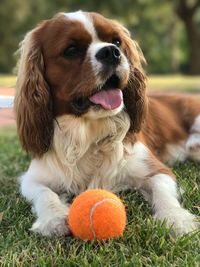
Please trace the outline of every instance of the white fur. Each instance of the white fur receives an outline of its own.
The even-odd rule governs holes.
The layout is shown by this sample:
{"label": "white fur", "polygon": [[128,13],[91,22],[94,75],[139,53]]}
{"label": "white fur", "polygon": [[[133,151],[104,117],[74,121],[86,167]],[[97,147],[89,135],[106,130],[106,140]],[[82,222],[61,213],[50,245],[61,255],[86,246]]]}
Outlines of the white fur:
{"label": "white fur", "polygon": [[189,231],[197,229],[198,225],[197,218],[188,211],[182,208],[178,200],[177,192],[176,188],[176,184],[169,175],[162,174],[158,174],[153,176],[149,182],[152,190],[152,204],[154,208],[155,212],[154,217],[158,220],[166,220],[166,222],[169,227],[172,226],[175,231],[180,234],[188,233]]}
{"label": "white fur", "polygon": [[87,113],[82,116],[85,118],[94,120],[103,118],[107,117],[111,117],[117,114],[122,111],[122,110],[124,107],[124,103],[123,100],[119,107],[116,108],[111,110],[107,110],[100,108],[97,109],[97,110],[93,108],[93,107],[89,109]]}
{"label": "white fur", "polygon": [[[30,201],[34,204],[33,208],[35,213],[36,213],[38,218],[31,228],[31,230],[39,233],[46,236],[54,234],[68,234],[68,229],[66,226],[66,215],[68,212],[68,207],[61,202],[58,196],[51,188],[51,184],[47,186],[44,183],[42,174],[48,170],[41,166],[42,167],[41,171],[41,175],[37,176],[34,176],[34,169],[35,162],[33,161],[28,171],[21,179],[21,190],[23,195]],[[51,183],[52,177],[50,175],[48,183]]]}
{"label": "white fur", "polygon": [[200,135],[200,115],[196,117],[193,125],[191,129],[191,133],[199,133]]}
{"label": "white fur", "polygon": [[63,234],[67,233],[66,219],[68,211],[68,207],[63,204],[56,193],[63,192],[78,194],[88,188],[95,188],[100,187],[118,191],[118,185],[114,178],[117,174],[124,164],[123,153],[123,146],[122,142],[128,129],[129,125],[128,115],[124,112],[112,119],[109,117],[105,119],[86,121],[84,118],[76,119],[72,116],[63,116],[58,119],[59,127],[55,122],[55,131],[53,145],[52,149],[45,154],[41,159],[32,160],[29,169],[21,179],[21,189],[22,193],[28,200],[32,202],[38,218],[31,229],[44,235],[59,234]]}
{"label": "white fur", "polygon": [[67,18],[71,20],[75,20],[81,22],[84,26],[85,28],[92,37],[93,39],[97,39],[97,34],[90,16],[88,15],[90,14],[86,15],[88,14],[80,10],[79,11],[68,13],[64,13]]}
{"label": "white fur", "polygon": [[[88,56],[90,59],[94,74],[96,78],[96,87],[99,87],[103,85],[102,80],[102,76],[101,78],[100,74],[102,70],[102,66],[103,67],[101,62],[97,60],[96,55],[98,51],[104,47],[109,46],[112,44],[110,43],[103,42],[99,40],[96,40],[92,42],[91,43],[88,49]],[[108,78],[107,76],[106,78]]]}
{"label": "white fur", "polygon": [[[100,88],[103,84],[104,81],[102,81],[101,72],[103,67],[102,63],[97,60],[96,55],[98,51],[104,47],[113,45],[114,46],[112,43],[101,42],[100,40],[94,40],[90,45],[88,49],[88,56],[90,59],[94,74],[96,78],[96,86]],[[130,71],[130,69],[128,61],[122,51],[120,51],[121,55],[120,63],[116,69],[115,72],[118,77],[122,79],[124,79],[124,76],[128,76]],[[112,74],[114,73],[110,73],[110,77]],[[106,79],[108,78],[107,76]]]}
{"label": "white fur", "polygon": [[[179,233],[185,233],[195,229],[197,225],[194,221],[194,216],[180,206],[177,196],[176,189],[176,184],[170,176],[158,172],[155,164],[161,164],[151,153],[145,145],[140,142],[133,144],[124,139],[130,126],[130,120],[127,114],[123,109],[123,103],[120,107],[112,111],[97,111],[91,110],[82,117],[76,117],[72,115],[64,115],[58,118],[54,126],[54,132],[53,143],[48,152],[44,154],[41,158],[37,158],[32,161],[28,170],[21,178],[21,192],[26,199],[32,202],[37,218],[31,229],[43,235],[49,235],[56,234],[60,235],[67,234],[68,230],[66,223],[69,205],[58,196],[64,192],[76,195],[89,188],[102,188],[117,192],[124,189],[131,188],[135,188],[140,190],[148,201],[151,202],[155,210],[155,219],[166,219],[169,226],[173,224],[175,230]],[[99,41],[90,17],[80,11],[66,14],[67,18],[80,21],[93,38],[93,41],[88,50],[97,78],[101,69],[99,63],[95,61],[96,51],[106,45],[111,45]],[[121,63],[117,69],[118,73],[122,79],[129,71],[129,66],[128,61],[122,52]],[[199,124],[199,119],[196,119],[194,126],[195,134]],[[26,39],[31,43],[30,33]],[[177,153],[173,151],[173,155],[177,158]],[[23,56],[26,56],[26,49]],[[99,78],[100,83],[104,82]]]}
{"label": "white fur", "polygon": [[167,144],[166,147],[166,152],[162,159],[164,161],[171,166],[172,165],[177,162],[182,162],[186,160],[188,158],[193,160],[200,161],[200,115],[198,116],[197,116],[190,130],[190,133],[187,139],[187,140],[180,142],[177,144]]}
{"label": "white fur", "polygon": [[185,161],[188,156],[188,154],[186,150],[185,143],[186,142],[181,142],[178,144],[170,144],[166,145],[166,153],[164,157],[163,156],[163,161],[167,163],[167,164],[171,166],[175,163],[177,162],[181,162]]}
{"label": "white fur", "polygon": [[188,154],[191,159],[195,160],[200,161],[200,115],[198,116],[197,116],[191,129],[191,133],[188,138],[186,144],[186,149]]}
{"label": "white fur", "polygon": [[152,201],[156,212],[155,217],[161,219],[167,219],[170,224],[174,224],[177,232],[184,233],[194,229],[196,225],[193,221],[194,217],[187,211],[181,208],[177,200],[176,185],[172,178],[163,174],[159,174],[149,178],[153,170],[148,163],[152,160],[150,152],[142,143],[138,142],[133,145],[129,143],[123,145],[123,140],[129,127],[129,118],[125,112],[121,112],[115,116],[97,120],[86,120],[82,118],[77,118],[67,115],[63,116],[58,119],[59,127],[55,123],[55,131],[53,145],[52,149],[45,154],[41,159],[36,159],[32,161],[29,169],[21,179],[21,189],[22,193],[28,200],[32,202],[38,218],[32,227],[33,231],[46,235],[56,234],[61,235],[66,234],[68,231],[66,224],[66,220],[68,212],[68,205],[64,204],[59,198],[58,194],[64,192],[77,194],[89,188],[103,188],[117,192],[124,189],[131,188],[138,188],[148,196],[148,200]]}
{"label": "white fur", "polygon": [[[105,81],[102,81],[101,73],[102,69],[102,63],[101,63],[96,59],[96,55],[98,51],[102,48],[106,46],[114,45],[115,44],[103,42],[98,38],[92,19],[87,13],[83,13],[82,11],[76,11],[78,12],[66,13],[65,12],[65,16],[69,19],[78,21],[82,23],[84,27],[92,37],[92,41],[89,47],[87,52],[90,59],[93,70],[96,79],[96,87],[101,87]],[[128,76],[129,74],[130,69],[128,61],[124,54],[123,54],[121,50],[121,61],[115,72],[119,77],[120,78],[124,79],[124,76]],[[114,73],[110,73],[110,76],[113,74]],[[107,80],[109,77],[106,77]]]}

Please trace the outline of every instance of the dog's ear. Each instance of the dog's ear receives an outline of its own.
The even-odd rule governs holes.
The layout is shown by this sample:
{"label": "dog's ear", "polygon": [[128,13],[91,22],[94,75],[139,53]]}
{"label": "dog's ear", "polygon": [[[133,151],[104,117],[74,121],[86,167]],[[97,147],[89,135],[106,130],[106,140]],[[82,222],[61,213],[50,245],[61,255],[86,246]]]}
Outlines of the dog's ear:
{"label": "dog's ear", "polygon": [[14,103],[14,107],[16,115],[18,133],[22,146],[26,151],[34,156],[40,156],[48,150],[51,144],[53,133],[53,117],[52,112],[50,91],[44,77],[44,63],[41,48],[39,42],[39,35],[41,26],[38,26],[37,28],[27,34],[24,39],[19,50],[20,56],[18,67],[18,75],[16,87],[16,95]]}
{"label": "dog's ear", "polygon": [[146,117],[148,106],[148,104],[146,94],[146,90],[145,77],[141,71],[139,69],[135,68],[132,73],[132,77],[130,79],[128,83],[128,86],[123,91],[124,104],[126,108],[128,114],[130,118],[130,131],[137,132],[139,132]]}
{"label": "dog's ear", "polygon": [[141,50],[139,46],[136,42],[132,40],[128,31],[128,30],[123,27],[122,26],[123,38],[122,48],[126,56],[129,61],[130,67],[130,76],[127,88],[126,87],[123,91],[124,103],[128,114],[129,114],[131,124],[130,125],[130,131],[139,132],[141,128],[143,122],[146,116],[148,104],[147,105],[146,88],[146,76],[142,65],[146,63],[145,59]]}

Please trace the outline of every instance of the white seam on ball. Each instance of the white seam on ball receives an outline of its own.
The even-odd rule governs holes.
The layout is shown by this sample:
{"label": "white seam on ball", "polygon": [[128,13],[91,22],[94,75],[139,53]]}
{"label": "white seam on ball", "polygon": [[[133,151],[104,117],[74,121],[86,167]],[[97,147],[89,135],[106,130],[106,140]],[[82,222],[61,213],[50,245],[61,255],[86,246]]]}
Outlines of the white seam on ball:
{"label": "white seam on ball", "polygon": [[103,203],[107,201],[112,201],[118,204],[117,205],[121,204],[122,203],[117,200],[110,198],[106,198],[102,200],[95,203],[92,207],[90,211],[90,229],[93,235],[93,239],[96,239],[96,235],[93,225],[93,215],[96,208]]}

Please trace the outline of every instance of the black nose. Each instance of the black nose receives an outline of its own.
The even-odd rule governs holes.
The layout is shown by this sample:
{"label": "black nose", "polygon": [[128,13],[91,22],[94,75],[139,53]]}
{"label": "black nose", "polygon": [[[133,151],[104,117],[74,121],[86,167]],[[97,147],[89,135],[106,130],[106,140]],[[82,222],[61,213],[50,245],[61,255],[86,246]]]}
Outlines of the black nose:
{"label": "black nose", "polygon": [[106,46],[102,48],[97,52],[96,56],[97,60],[101,62],[103,64],[116,65],[120,63],[121,54],[118,48],[113,45],[109,46]]}

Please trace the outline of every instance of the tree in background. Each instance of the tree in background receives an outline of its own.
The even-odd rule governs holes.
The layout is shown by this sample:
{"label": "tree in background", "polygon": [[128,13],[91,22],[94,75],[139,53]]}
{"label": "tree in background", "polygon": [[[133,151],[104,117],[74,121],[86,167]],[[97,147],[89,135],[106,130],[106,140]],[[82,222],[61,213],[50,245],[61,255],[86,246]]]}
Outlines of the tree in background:
{"label": "tree in background", "polygon": [[176,0],[175,10],[177,14],[184,24],[187,36],[188,43],[189,47],[190,56],[189,57],[189,73],[192,74],[200,74],[200,0],[193,1],[189,0],[178,0],[177,2]]}
{"label": "tree in background", "polygon": [[18,30],[20,22],[20,16],[19,12],[20,6],[19,2],[14,0],[13,1],[1,0],[0,11],[0,72],[10,72],[15,64],[15,60],[13,56],[14,51],[16,50],[18,45],[19,39],[19,34]]}
{"label": "tree in background", "polygon": [[0,9],[0,73],[11,73],[15,67],[16,63],[16,59],[15,52],[17,51],[19,43],[23,39],[26,32],[30,30],[40,21],[46,18],[50,18],[54,14],[57,9],[53,3],[55,1],[41,0],[28,0],[30,1],[22,0],[1,0]]}
{"label": "tree in background", "polygon": [[132,37],[138,41],[147,60],[147,71],[150,73],[171,73],[179,71],[180,53],[175,53],[178,49],[178,39],[176,36],[177,31],[180,29],[177,25],[177,17],[173,13],[172,5],[168,1],[152,0],[136,0],[138,1],[128,0],[119,1],[113,0],[101,0],[103,1],[95,0],[87,0],[83,1],[77,0],[68,0],[68,3],[71,8],[75,10],[78,5],[79,9],[94,11],[102,13],[106,16],[117,19],[126,26],[127,26],[131,33]]}
{"label": "tree in background", "polygon": [[[185,3],[193,0],[171,0],[166,1],[154,0],[125,0],[121,1],[113,0],[59,0],[55,1],[43,0],[14,0],[10,1],[6,0],[1,0],[0,11],[0,72],[11,72],[15,64],[13,54],[17,49],[19,41],[22,40],[26,32],[33,28],[39,21],[50,18],[56,13],[62,11],[68,12],[80,9],[99,12],[108,17],[114,18],[122,22],[131,31],[133,38],[137,40],[142,48],[148,63],[148,72],[153,73],[171,73],[183,70],[182,65],[186,71],[190,67],[191,73],[200,74],[200,69],[198,64],[193,62],[197,59],[200,52],[199,46],[193,42],[189,40],[189,33],[193,40],[198,36],[196,27],[193,36],[188,28],[187,35],[185,33],[179,19],[175,14],[179,14],[179,16],[186,16],[180,14],[182,12],[180,6],[184,3],[184,10],[190,6]],[[198,5],[196,6],[191,20],[197,22],[197,13]],[[197,64],[195,73],[193,65]],[[188,60],[190,64],[188,67]]]}

